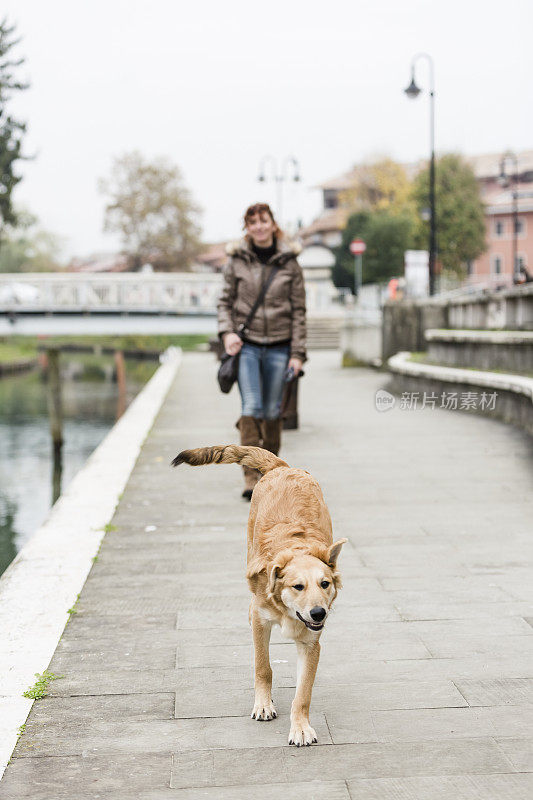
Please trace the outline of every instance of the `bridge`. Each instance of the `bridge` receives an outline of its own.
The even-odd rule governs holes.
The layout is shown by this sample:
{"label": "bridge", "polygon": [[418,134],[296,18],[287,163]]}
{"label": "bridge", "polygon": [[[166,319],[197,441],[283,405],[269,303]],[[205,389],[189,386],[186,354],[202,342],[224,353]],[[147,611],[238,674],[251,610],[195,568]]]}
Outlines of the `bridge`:
{"label": "bridge", "polygon": [[[103,274],[53,273],[0,274],[0,336],[21,335],[42,335],[211,334],[216,332],[216,304],[222,288],[222,275],[214,274],[181,273],[107,273]],[[322,276],[305,274],[308,314],[312,321],[309,332],[319,345],[338,346],[338,329],[343,315],[342,307],[333,300],[337,293]]]}
{"label": "bridge", "polygon": [[216,330],[216,302],[221,290],[222,278],[219,274],[202,275],[189,273],[157,274],[131,273],[109,273],[101,275],[72,273],[0,274],[0,335],[70,334],[116,334],[139,333],[149,334],[170,333],[210,333]]}

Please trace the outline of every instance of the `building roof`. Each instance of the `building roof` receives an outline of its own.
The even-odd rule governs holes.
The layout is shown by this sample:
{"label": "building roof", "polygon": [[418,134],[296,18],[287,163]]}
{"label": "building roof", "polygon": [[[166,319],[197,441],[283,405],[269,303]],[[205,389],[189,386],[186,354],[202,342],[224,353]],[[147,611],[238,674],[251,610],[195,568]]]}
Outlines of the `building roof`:
{"label": "building roof", "polygon": [[342,208],[337,208],[325,210],[320,216],[308,225],[298,231],[300,238],[306,238],[314,234],[331,232],[340,230],[344,228],[348,214],[347,210]]}
{"label": "building roof", "polygon": [[129,266],[127,257],[123,254],[109,253],[97,253],[85,258],[79,257],[73,257],[68,265],[67,270],[73,272],[85,272],[89,273],[110,272],[119,272],[128,271]]}
{"label": "building roof", "polygon": [[[498,178],[500,171],[500,167],[503,151],[497,153],[485,154],[466,157],[466,161],[471,165],[478,179]],[[533,171],[533,150],[516,151],[519,174],[526,172]],[[514,168],[508,162],[507,166],[510,173]]]}
{"label": "building roof", "polygon": [[357,167],[354,167],[347,172],[346,172],[334,177],[315,187],[324,190],[344,191],[352,187],[357,177]]}
{"label": "building roof", "polygon": [[204,250],[196,257],[196,261],[204,266],[208,266],[214,269],[221,269],[225,264],[227,260],[226,246],[228,242],[219,242],[206,245]]}
{"label": "building roof", "polygon": [[[471,156],[464,156],[465,161],[471,165],[477,178],[481,179],[496,178],[500,173],[500,162],[505,151],[501,152]],[[353,187],[358,173],[358,165],[354,165],[351,169],[316,186],[316,189],[342,191]],[[533,171],[533,150],[517,151],[519,173]],[[421,159],[417,161],[402,164],[410,180],[427,165],[427,159]]]}

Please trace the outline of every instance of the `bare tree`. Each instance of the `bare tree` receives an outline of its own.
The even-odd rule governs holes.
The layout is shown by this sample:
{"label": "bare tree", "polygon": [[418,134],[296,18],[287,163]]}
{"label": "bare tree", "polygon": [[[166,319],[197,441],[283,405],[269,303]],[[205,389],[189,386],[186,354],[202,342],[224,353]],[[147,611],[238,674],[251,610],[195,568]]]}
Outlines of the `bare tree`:
{"label": "bare tree", "polygon": [[124,249],[130,258],[134,269],[139,269],[144,262],[150,262],[156,269],[176,271],[189,269],[194,258],[200,249],[200,229],[198,221],[200,209],[194,202],[189,191],[184,185],[180,169],[168,159],[162,157],[149,162],[136,150],[114,159],[110,177],[99,181],[99,190],[109,198],[105,211],[104,230],[118,232],[122,235]]}

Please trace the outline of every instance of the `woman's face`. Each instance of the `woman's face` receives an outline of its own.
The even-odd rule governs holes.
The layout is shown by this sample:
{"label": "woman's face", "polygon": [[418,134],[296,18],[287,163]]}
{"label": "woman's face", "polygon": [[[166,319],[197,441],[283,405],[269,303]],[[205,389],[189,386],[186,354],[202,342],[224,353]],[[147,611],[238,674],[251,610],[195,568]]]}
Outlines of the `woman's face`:
{"label": "woman's face", "polygon": [[255,245],[259,247],[268,247],[272,245],[275,228],[275,224],[268,213],[256,214],[247,221],[246,230],[251,237]]}

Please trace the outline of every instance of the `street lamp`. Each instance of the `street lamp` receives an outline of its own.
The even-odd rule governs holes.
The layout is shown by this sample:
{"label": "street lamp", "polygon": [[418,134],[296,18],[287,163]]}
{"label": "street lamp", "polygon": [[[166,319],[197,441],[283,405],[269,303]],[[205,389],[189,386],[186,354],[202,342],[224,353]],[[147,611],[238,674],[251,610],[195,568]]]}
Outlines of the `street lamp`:
{"label": "street lamp", "polygon": [[513,201],[513,275],[515,282],[520,276],[520,266],[518,263],[518,244],[517,240],[518,236],[518,159],[516,154],[512,151],[508,151],[502,155],[500,162],[500,170],[499,181],[502,186],[509,186],[510,179],[506,172],[506,164],[509,160],[514,164],[513,187],[512,195]]}
{"label": "street lamp", "polygon": [[429,295],[435,295],[436,237],[436,213],[435,190],[435,158],[434,135],[434,99],[435,95],[434,84],[434,65],[432,57],[428,54],[424,53],[419,53],[413,58],[411,66],[411,83],[404,91],[407,96],[412,99],[416,99],[422,90],[417,85],[415,81],[415,65],[418,59],[423,58],[427,59],[429,64],[430,78],[430,86],[429,90],[430,102],[430,154],[429,192],[430,214],[429,218],[430,224],[429,251]]}
{"label": "street lamp", "polygon": [[287,169],[292,166],[293,169],[292,180],[298,183],[301,179],[298,161],[292,156],[287,156],[281,164],[281,169],[276,159],[270,155],[266,155],[261,160],[259,168],[258,182],[267,182],[266,171],[266,166],[271,165],[272,177],[276,184],[276,211],[280,226],[282,223],[282,191],[284,182],[290,180]]}

